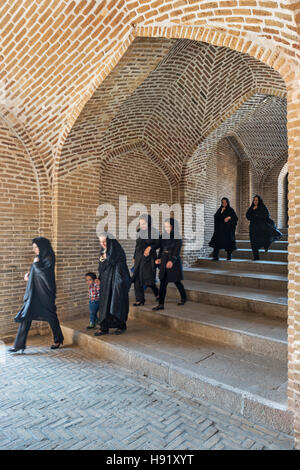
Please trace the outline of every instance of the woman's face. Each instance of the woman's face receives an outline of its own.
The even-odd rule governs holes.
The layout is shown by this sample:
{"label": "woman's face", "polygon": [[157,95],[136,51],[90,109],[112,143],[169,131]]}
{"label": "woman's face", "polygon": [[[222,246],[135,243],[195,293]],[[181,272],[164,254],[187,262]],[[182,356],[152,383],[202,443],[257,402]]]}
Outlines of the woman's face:
{"label": "woman's face", "polygon": [[107,238],[104,236],[100,236],[102,237],[99,237],[101,247],[104,249],[106,249],[107,245]]}
{"label": "woman's face", "polygon": [[222,206],[223,207],[227,207],[227,201],[224,199],[223,198],[221,202]]}
{"label": "woman's face", "polygon": [[146,230],[148,226],[147,221],[144,219],[140,219],[139,223],[141,231],[142,230]]}
{"label": "woman's face", "polygon": [[165,231],[170,234],[172,230],[172,226],[169,222],[165,222],[164,227],[165,225]]}
{"label": "woman's face", "polygon": [[36,243],[34,243],[32,244],[33,252],[36,253],[34,254],[38,256],[40,252],[39,248]]}
{"label": "woman's face", "polygon": [[259,201],[258,197],[254,197],[253,202],[255,206],[258,206],[259,202]]}

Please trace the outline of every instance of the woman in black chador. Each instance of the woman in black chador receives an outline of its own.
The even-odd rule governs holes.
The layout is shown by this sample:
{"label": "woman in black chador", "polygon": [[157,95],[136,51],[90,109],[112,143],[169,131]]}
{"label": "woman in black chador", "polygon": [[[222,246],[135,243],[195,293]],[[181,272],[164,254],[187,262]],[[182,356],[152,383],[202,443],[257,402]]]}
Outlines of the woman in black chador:
{"label": "woman in black chador", "polygon": [[115,334],[122,334],[126,329],[126,322],[128,317],[129,305],[129,298],[130,276],[126,261],[126,256],[124,251],[119,242],[115,239],[109,233],[105,232],[99,237],[101,248],[99,263],[100,297],[100,303],[99,307],[100,315],[100,331],[94,334],[97,336],[101,336],[109,333],[109,328],[116,328]]}
{"label": "woman in black chador", "polygon": [[160,250],[156,264],[159,265],[160,271],[159,276],[160,280],[159,303],[153,310],[160,310],[164,309],[164,304],[167,288],[167,284],[170,282],[174,282],[180,294],[181,299],[178,305],[184,305],[186,301],[186,294],[185,289],[181,281],[183,280],[183,273],[180,253],[182,245],[182,239],[179,230],[179,226],[177,220],[173,218],[164,220],[164,230],[160,242]]}
{"label": "woman in black chador", "polygon": [[49,240],[43,237],[39,237],[32,240],[33,246],[33,250],[36,256],[32,265],[29,273],[26,273],[24,279],[27,283],[23,306],[15,318],[15,321],[20,323],[19,329],[15,340],[14,347],[8,350],[14,352],[25,349],[27,336],[32,322],[32,320],[45,321],[49,323],[53,333],[54,339],[54,343],[50,349],[57,349],[62,345],[64,339],[56,312],[56,307],[55,303],[56,295],[55,268],[55,255]]}
{"label": "woman in black chador", "polygon": [[219,249],[224,249],[227,253],[227,260],[230,260],[232,252],[236,249],[235,232],[238,218],[234,210],[230,205],[229,198],[223,197],[221,201],[221,206],[217,211],[214,216],[214,233],[212,238],[209,244],[209,246],[214,248],[213,255],[213,260],[218,260],[219,254]]}
{"label": "woman in black chador", "polygon": [[269,212],[262,199],[259,195],[255,195],[252,204],[245,215],[250,222],[250,236],[251,246],[253,253],[253,260],[259,260],[259,249],[263,247],[267,253],[270,245],[275,241],[281,238],[282,235],[280,231],[278,231],[272,219],[270,219]]}
{"label": "woman in black chador", "polygon": [[150,287],[157,299],[159,291],[155,284],[156,276],[156,267],[155,260],[157,259],[157,255],[156,251],[159,247],[159,232],[152,225],[151,216],[149,216],[144,214],[139,217],[139,225],[134,256],[134,274],[132,278],[134,285],[136,301],[133,305],[136,306],[144,305],[145,301],[144,290],[144,286]]}

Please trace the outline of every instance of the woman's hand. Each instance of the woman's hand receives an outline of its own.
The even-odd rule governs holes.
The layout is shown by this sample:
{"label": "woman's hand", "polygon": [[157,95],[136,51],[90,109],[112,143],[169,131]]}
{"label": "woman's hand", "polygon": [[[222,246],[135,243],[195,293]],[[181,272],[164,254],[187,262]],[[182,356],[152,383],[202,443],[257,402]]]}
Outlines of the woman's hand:
{"label": "woman's hand", "polygon": [[149,256],[151,249],[151,247],[149,246],[145,249],[144,254],[144,256],[147,257]]}
{"label": "woman's hand", "polygon": [[27,272],[24,276],[24,281],[27,282],[28,282],[29,278],[29,272]]}
{"label": "woman's hand", "polygon": [[161,259],[156,259],[155,262],[155,264],[159,265],[160,263],[161,265]]}
{"label": "woman's hand", "polygon": [[100,281],[101,280],[97,279],[93,282],[95,282],[95,284],[99,286],[100,285]]}
{"label": "woman's hand", "polygon": [[168,269],[171,269],[173,266],[173,262],[172,261],[168,261],[166,265],[167,270]]}
{"label": "woman's hand", "polygon": [[231,221],[231,217],[229,216],[225,218],[224,221],[226,224],[230,219]]}
{"label": "woman's hand", "polygon": [[39,262],[39,257],[35,257],[34,259],[34,263]]}

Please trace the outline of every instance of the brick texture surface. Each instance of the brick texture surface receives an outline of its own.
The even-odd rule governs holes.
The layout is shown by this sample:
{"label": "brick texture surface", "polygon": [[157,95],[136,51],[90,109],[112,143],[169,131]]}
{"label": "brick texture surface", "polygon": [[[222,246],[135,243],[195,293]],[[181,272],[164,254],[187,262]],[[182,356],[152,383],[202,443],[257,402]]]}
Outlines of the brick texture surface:
{"label": "brick texture surface", "polygon": [[[300,254],[298,245],[300,206],[299,198],[300,156],[300,66],[299,40],[300,10],[298,1],[283,2],[250,0],[231,1],[123,0],[112,1],[73,0],[41,0],[33,4],[27,0],[11,0],[0,5],[1,62],[0,83],[0,206],[1,277],[0,286],[0,320],[1,336],[14,330],[12,319],[22,299],[22,279],[30,260],[30,238],[39,233],[51,238],[58,256],[57,275],[61,314],[79,313],[83,300],[82,271],[96,266],[98,247],[95,235],[95,210],[101,200],[101,191],[112,198],[127,191],[130,200],[135,201],[143,192],[142,178],[148,181],[149,172],[153,172],[163,190],[158,193],[155,183],[150,188],[154,203],[165,197],[172,201],[203,203],[205,228],[201,245],[193,250],[186,244],[184,253],[186,265],[207,252],[207,244],[212,232],[212,215],[219,203],[216,185],[220,151],[232,162],[237,159],[240,185],[233,196],[241,214],[255,192],[261,192],[269,205],[273,219],[282,223],[284,182],[285,174],[289,174],[289,313],[288,324],[289,346],[289,408],[295,412],[295,441],[300,447],[299,380],[299,272]],[[136,183],[136,193],[126,184],[119,187],[123,165]],[[101,175],[114,175],[114,181],[101,180]],[[239,230],[246,231],[248,224],[240,222]],[[128,245],[127,250],[129,257],[133,248]],[[147,170],[141,164],[142,158],[146,163]],[[144,200],[149,205],[149,193]]]}
{"label": "brick texture surface", "polygon": [[253,449],[281,449],[285,450],[293,448],[293,439],[289,436],[252,423],[212,405],[192,399],[187,395],[148,377],[137,376],[129,371],[95,358],[83,350],[69,346],[55,352],[48,349],[52,339],[45,337],[34,337],[30,342],[29,348],[24,355],[7,356],[5,364],[0,364],[0,372],[5,388],[0,400],[0,415],[1,419],[0,446],[1,450],[15,449],[37,450],[58,449],[97,449],[114,450],[118,449],[135,450],[150,449],[213,450],[234,449],[238,450]]}

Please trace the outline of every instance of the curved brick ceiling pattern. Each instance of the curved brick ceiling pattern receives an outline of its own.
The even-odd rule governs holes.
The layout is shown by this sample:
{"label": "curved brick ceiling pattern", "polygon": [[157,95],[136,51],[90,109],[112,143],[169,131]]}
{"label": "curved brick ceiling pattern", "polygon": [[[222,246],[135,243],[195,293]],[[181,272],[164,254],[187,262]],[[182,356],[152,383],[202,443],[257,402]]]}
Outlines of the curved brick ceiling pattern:
{"label": "curved brick ceiling pattern", "polygon": [[[188,40],[168,40],[136,39],[114,70],[96,91],[83,110],[67,139],[61,157],[61,172],[67,172],[80,163],[93,159],[105,159],[109,153],[116,149],[139,142],[146,144],[156,156],[162,160],[177,180],[181,177],[183,163],[191,153],[210,133],[257,91],[285,96],[285,84],[278,73],[249,56],[224,48]],[[250,130],[251,139],[266,140],[266,145],[274,134],[280,148],[265,152],[269,159],[268,166],[282,153],[281,148],[286,146],[286,118],[273,104],[277,102],[275,97],[266,100],[264,111],[260,110],[260,116],[273,111],[277,113],[276,127],[273,122],[267,126],[254,124],[259,117],[250,115],[247,119],[252,119],[253,124]],[[253,145],[248,141],[248,153],[258,157],[263,153]],[[254,109],[249,104],[239,116],[236,126]],[[248,134],[244,124],[238,131],[241,139]],[[264,118],[260,118],[260,124],[264,124]]]}
{"label": "curved brick ceiling pattern", "polygon": [[[197,148],[186,162],[184,169],[185,188],[187,192],[190,184],[192,188],[194,183],[203,171],[203,162],[209,160],[216,152],[218,142],[225,137],[229,137],[230,142],[232,136],[238,139],[239,149],[234,149],[241,159],[249,159],[256,171],[259,179],[281,160],[282,162],[286,161],[288,148],[286,132],[286,100],[281,98],[259,94],[255,94],[217,128],[207,136],[204,140]],[[270,118],[270,112],[273,112],[276,107],[277,116],[270,123],[266,125]]]}
{"label": "curved brick ceiling pattern", "polygon": [[111,69],[111,61],[121,52],[124,45],[139,28],[153,25],[164,26],[180,25],[210,27],[216,32],[228,31],[232,38],[250,38],[255,46],[263,48],[264,41],[269,40],[287,57],[299,59],[299,38],[297,34],[297,22],[299,22],[299,10],[296,2],[286,2],[251,0],[239,0],[207,2],[199,0],[103,0],[17,0],[2,2],[0,9],[0,48],[1,66],[0,79],[2,104],[22,122],[33,144],[39,153],[49,174],[53,167],[53,158],[65,136],[69,123],[90,94],[101,73],[107,68]]}
{"label": "curved brick ceiling pattern", "polygon": [[239,124],[235,130],[236,135],[238,136],[243,144],[245,151],[253,161],[257,173],[260,178],[281,160],[286,162],[288,155],[288,147],[286,127],[287,125],[286,118],[287,114],[286,107],[286,100],[277,97],[267,96],[253,113],[250,119]]}

